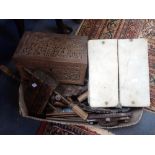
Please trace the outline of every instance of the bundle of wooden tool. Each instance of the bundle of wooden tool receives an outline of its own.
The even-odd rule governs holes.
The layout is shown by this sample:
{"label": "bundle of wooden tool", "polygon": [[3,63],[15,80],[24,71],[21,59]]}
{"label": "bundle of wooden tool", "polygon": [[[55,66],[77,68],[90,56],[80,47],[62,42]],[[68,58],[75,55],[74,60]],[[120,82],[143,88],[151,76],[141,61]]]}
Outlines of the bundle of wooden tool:
{"label": "bundle of wooden tool", "polygon": [[40,70],[31,71],[25,68],[24,67],[22,80],[17,77],[5,66],[1,65],[0,70],[17,81],[21,82],[23,89],[24,94],[23,98],[27,108],[29,116],[34,116],[38,118],[43,118],[47,120],[59,121],[89,124],[93,125],[97,124],[103,127],[110,127],[119,125],[121,123],[126,123],[130,122],[133,114],[131,108],[94,108],[89,106],[88,101],[88,87],[87,85],[89,81],[85,80],[85,84],[83,86],[75,85],[60,84],[50,75]]}
{"label": "bundle of wooden tool", "polygon": [[28,74],[31,81],[31,85],[30,83],[29,86],[27,80],[23,80],[24,98],[25,101],[28,106],[29,115],[35,116],[47,119],[48,120],[58,121],[73,122],[84,123],[94,125],[92,124],[97,124],[103,127],[115,126],[121,123],[129,122],[132,116],[132,113],[130,108],[93,108],[89,106],[87,96],[88,98],[87,82],[88,84],[87,80],[85,80],[85,84],[82,86],[75,85],[59,84],[50,74],[50,77],[47,73],[40,71],[42,70],[35,70],[34,72],[28,71],[30,70],[25,69],[25,73],[27,74],[25,79],[29,79],[28,78]]}

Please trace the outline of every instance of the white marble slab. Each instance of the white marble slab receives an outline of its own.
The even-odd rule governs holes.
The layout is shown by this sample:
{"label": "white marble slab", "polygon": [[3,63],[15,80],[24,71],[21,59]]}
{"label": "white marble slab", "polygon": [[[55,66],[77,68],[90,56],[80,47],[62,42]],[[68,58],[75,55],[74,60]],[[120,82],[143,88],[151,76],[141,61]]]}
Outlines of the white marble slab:
{"label": "white marble slab", "polygon": [[135,39],[131,40],[127,39],[120,39],[122,40],[118,40],[118,45],[119,65],[119,69],[120,97],[120,101],[122,106],[137,107],[145,107],[150,105],[150,100],[149,81],[149,76],[148,57],[148,49],[147,40],[143,39]]}
{"label": "white marble slab", "polygon": [[117,106],[118,102],[118,72],[117,53],[117,40],[115,39],[109,39],[105,40],[90,40],[88,43],[88,48],[89,68],[89,74],[88,97],[89,103],[91,107],[113,107]]}

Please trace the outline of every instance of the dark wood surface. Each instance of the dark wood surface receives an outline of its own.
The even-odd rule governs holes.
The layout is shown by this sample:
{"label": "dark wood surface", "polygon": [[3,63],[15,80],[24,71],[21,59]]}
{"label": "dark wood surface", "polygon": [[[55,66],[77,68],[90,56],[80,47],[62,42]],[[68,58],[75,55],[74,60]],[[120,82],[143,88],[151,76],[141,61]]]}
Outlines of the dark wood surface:
{"label": "dark wood surface", "polygon": [[[50,82],[48,83],[41,82],[39,79],[34,76],[33,76],[25,71],[25,79],[23,79],[22,83],[24,95],[24,100],[28,110],[28,114],[31,116],[35,116],[40,115],[42,114],[45,108],[52,93],[56,86],[52,85],[51,87]],[[35,84],[35,87],[32,85]]]}

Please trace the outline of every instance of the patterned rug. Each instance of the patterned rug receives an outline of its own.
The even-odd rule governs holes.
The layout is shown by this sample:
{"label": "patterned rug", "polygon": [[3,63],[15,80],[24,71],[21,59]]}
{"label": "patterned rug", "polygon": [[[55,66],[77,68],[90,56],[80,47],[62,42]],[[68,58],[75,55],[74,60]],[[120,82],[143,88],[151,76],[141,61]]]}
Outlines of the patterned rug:
{"label": "patterned rug", "polygon": [[[155,111],[155,20],[123,20],[119,19],[117,20],[113,19],[109,20],[105,19],[107,20],[84,20],[81,25],[76,34],[76,35],[83,36],[88,36],[89,39],[96,39],[100,38],[105,39],[112,39],[116,38],[117,39],[125,39],[144,38],[148,38],[149,44],[149,60],[150,80],[150,85],[151,105],[150,110]],[[40,129],[38,130],[38,134],[59,134],[57,135],[64,134],[73,134],[71,135],[80,134],[87,134],[91,135],[96,134],[102,134],[102,133],[96,130],[95,131],[89,128],[86,128],[82,126],[72,125],[66,125],[58,123],[42,123]],[[105,130],[103,134],[107,134],[109,133]]]}
{"label": "patterned rug", "polygon": [[98,133],[94,131],[92,131],[89,129],[85,127],[76,125],[69,125],[58,123],[42,123],[37,133],[38,134],[54,135],[97,135]]}

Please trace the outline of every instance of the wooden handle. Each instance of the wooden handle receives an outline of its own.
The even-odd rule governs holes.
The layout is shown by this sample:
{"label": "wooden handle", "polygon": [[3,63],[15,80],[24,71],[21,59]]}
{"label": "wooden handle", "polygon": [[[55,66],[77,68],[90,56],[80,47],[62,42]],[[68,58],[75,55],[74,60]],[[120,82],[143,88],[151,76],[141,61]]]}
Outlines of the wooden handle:
{"label": "wooden handle", "polygon": [[79,102],[82,102],[88,98],[88,91],[87,91],[82,94],[77,98]]}
{"label": "wooden handle", "polygon": [[57,101],[52,104],[56,107],[58,107],[65,108],[69,106],[61,102],[59,102]]}
{"label": "wooden handle", "polygon": [[81,109],[78,105],[71,103],[70,105],[73,111],[84,120],[87,120],[88,114],[89,113],[87,113]]}
{"label": "wooden handle", "polygon": [[54,91],[56,95],[57,94],[60,95],[63,101],[70,106],[75,113],[83,119],[86,120],[88,116],[88,113],[87,113],[78,106],[76,104],[75,105],[73,101],[69,101],[64,97],[56,91]]}

